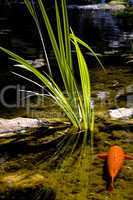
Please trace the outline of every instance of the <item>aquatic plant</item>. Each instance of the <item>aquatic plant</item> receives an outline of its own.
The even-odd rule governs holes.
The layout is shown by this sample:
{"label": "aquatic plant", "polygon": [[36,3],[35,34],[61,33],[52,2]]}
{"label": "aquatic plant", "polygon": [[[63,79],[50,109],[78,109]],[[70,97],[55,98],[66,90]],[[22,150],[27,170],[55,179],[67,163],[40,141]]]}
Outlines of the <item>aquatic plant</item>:
{"label": "aquatic plant", "polygon": [[[65,113],[74,127],[84,130],[89,130],[93,131],[94,127],[94,109],[91,103],[91,93],[90,78],[87,64],[84,57],[82,53],[79,45],[83,46],[93,53],[93,54],[101,65],[102,65],[98,58],[92,49],[86,43],[79,39],[69,27],[67,12],[66,0],[60,0],[61,8],[61,13],[59,12],[59,8],[56,0],[55,1],[55,6],[57,29],[57,38],[56,38],[44,5],[42,0],[37,0],[38,8],[40,12],[49,36],[58,66],[63,82],[66,93],[66,96],[60,88],[56,83],[52,75],[52,70],[47,59],[49,70],[49,74],[44,75],[36,69],[27,61],[21,57],[14,53],[2,47],[0,49],[10,55],[11,59],[21,64],[22,65],[18,65],[18,66],[33,73],[39,79],[40,79],[46,88],[49,95],[62,109]],[[41,32],[40,24],[38,19],[34,3],[29,0],[24,0],[25,3],[37,26],[42,43],[44,48],[45,56],[47,56],[45,46],[43,40],[43,36]],[[74,76],[74,70],[72,65],[72,61],[71,44],[73,44],[75,48],[77,57],[81,83],[81,92],[76,82],[76,78]],[[28,79],[32,82],[34,81]]]}

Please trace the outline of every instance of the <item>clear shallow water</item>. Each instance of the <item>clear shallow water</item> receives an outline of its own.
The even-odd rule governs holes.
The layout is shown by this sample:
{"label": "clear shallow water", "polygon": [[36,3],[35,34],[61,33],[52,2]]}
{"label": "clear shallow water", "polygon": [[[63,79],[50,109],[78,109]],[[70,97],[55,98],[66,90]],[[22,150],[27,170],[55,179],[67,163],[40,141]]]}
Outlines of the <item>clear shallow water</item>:
{"label": "clear shallow water", "polygon": [[[129,88],[129,86],[133,84],[131,75],[132,71],[132,67],[122,66],[112,67],[106,67],[106,76],[102,69],[92,69],[90,73],[92,85],[92,95],[95,101],[95,125],[93,155],[89,145],[83,149],[82,143],[82,139],[79,140],[79,147],[70,155],[70,150],[79,136],[82,138],[82,133],[78,134],[74,129],[68,129],[58,126],[52,129],[49,129],[43,126],[41,129],[27,130],[23,133],[19,133],[18,137],[4,138],[0,140],[1,161],[0,170],[0,193],[4,200],[11,199],[16,199],[29,196],[30,194],[34,195],[28,198],[37,200],[37,199],[41,200],[44,192],[46,188],[50,188],[50,191],[54,191],[55,196],[53,198],[53,192],[49,193],[51,198],[61,200],[63,199],[68,200],[89,200],[106,200],[118,199],[131,200],[132,198],[132,178],[133,161],[126,162],[121,172],[118,176],[115,182],[115,189],[112,194],[108,194],[106,190],[108,179],[106,173],[106,168],[103,161],[97,159],[96,154],[108,150],[111,144],[117,144],[124,148],[125,152],[133,153],[133,148],[132,144],[133,140],[133,129],[132,120],[122,121],[111,121],[107,113],[108,108],[122,106],[123,101],[116,104],[115,98],[122,89]],[[49,99],[45,99],[38,104],[36,104],[36,99],[32,99],[28,108],[17,108],[11,109],[1,108],[0,117],[5,118],[13,118],[21,116],[23,117],[44,118],[53,120],[57,118],[62,121],[66,120],[62,112]],[[108,92],[108,101],[102,102],[96,97],[99,91]],[[50,142],[55,140],[59,137],[63,137],[63,138],[56,143]],[[63,135],[67,134],[69,136],[65,141]],[[124,100],[124,107],[127,102]]]}
{"label": "clear shallow water", "polygon": [[[129,85],[133,91],[132,68],[132,66],[105,66],[106,70],[106,74],[101,68],[91,68],[90,73],[92,85],[92,96],[95,102],[95,121],[94,144],[93,149],[88,146],[84,148],[82,145],[83,132],[78,132],[70,128],[66,128],[59,126],[53,128],[43,127],[39,129],[29,130],[28,129],[23,132],[19,132],[17,137],[0,138],[0,150],[2,153],[0,156],[0,189],[0,194],[3,198],[3,200],[21,199],[23,197],[38,200],[42,200],[46,190],[50,191],[48,199],[55,200],[53,199],[80,200],[80,199],[87,200],[106,200],[118,199],[131,200],[132,198],[132,179],[133,161],[125,162],[124,166],[121,172],[118,176],[115,182],[115,190],[111,195],[107,193],[106,188],[109,180],[106,173],[106,168],[103,161],[97,159],[96,154],[100,152],[107,151],[112,144],[120,145],[126,152],[132,154],[133,150],[133,129],[132,120],[116,121],[111,121],[107,113],[109,108],[124,106],[127,106],[127,101],[120,101],[116,103],[116,97],[124,88],[124,93],[128,92]],[[1,107],[0,117],[5,118],[25,117],[40,118],[46,118],[52,120],[57,119],[64,122],[66,119],[62,112],[49,99],[44,99],[36,103],[38,99],[35,98],[30,101],[26,101],[25,107],[16,108],[8,109],[10,108]],[[98,92],[105,92],[108,98],[104,101],[98,98]],[[74,146],[78,138],[79,142],[76,149],[71,155],[71,150]],[[90,141],[88,137],[88,142]]]}

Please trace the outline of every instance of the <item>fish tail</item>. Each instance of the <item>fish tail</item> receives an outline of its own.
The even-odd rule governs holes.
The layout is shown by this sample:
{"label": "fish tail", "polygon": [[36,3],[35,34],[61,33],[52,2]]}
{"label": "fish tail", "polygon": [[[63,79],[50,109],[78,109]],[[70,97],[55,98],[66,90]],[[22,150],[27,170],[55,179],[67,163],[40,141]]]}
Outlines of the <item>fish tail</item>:
{"label": "fish tail", "polygon": [[108,191],[111,192],[113,191],[114,187],[113,183],[111,183],[108,188]]}
{"label": "fish tail", "polygon": [[112,176],[111,181],[111,182],[108,188],[108,191],[111,192],[113,191],[114,187],[114,178]]}

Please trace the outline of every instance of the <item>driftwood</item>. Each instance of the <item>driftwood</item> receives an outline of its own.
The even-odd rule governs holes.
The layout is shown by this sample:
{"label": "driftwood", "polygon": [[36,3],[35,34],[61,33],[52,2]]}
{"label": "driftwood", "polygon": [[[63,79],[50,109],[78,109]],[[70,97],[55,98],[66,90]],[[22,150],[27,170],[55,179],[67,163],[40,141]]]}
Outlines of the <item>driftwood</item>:
{"label": "driftwood", "polygon": [[51,119],[40,119],[24,118],[18,117],[20,118],[9,119],[5,119],[1,118],[0,121],[0,152],[7,152],[10,154],[14,153],[16,154],[22,152],[20,153],[31,152],[39,152],[51,149],[50,154],[57,149],[57,144],[62,144],[67,142],[71,136],[67,131],[71,125],[69,122],[61,121],[61,119],[56,119],[52,121],[51,120]]}
{"label": "driftwood", "polygon": [[61,126],[66,126],[66,127],[70,125],[71,124],[67,122],[55,121],[49,121],[45,119],[39,119],[27,118],[17,117],[19,118],[10,119],[6,119],[0,118],[0,138],[6,138],[11,137],[15,135],[19,132],[20,133],[24,131],[26,129],[34,128],[47,127],[45,128],[50,127],[55,127],[60,125]]}

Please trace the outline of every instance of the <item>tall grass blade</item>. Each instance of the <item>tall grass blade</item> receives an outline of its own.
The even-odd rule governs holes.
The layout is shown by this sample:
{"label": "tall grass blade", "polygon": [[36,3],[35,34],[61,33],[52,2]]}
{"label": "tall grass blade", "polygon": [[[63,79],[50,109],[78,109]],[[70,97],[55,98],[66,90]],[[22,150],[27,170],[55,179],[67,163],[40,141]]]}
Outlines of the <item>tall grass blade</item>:
{"label": "tall grass blade", "polygon": [[70,94],[69,92],[69,88],[68,84],[69,84],[67,77],[68,77],[68,69],[66,61],[65,52],[65,48],[64,44],[62,31],[60,18],[58,6],[56,0],[55,2],[56,18],[57,25],[57,29],[59,44],[59,49],[61,57],[62,69],[63,78],[66,84],[68,94]]}
{"label": "tall grass blade", "polygon": [[53,49],[58,65],[63,81],[65,88],[68,94],[69,94],[69,90],[68,85],[66,80],[66,76],[64,72],[64,63],[62,63],[62,59],[58,44],[57,45],[57,41],[54,34],[50,21],[47,14],[44,6],[42,2],[42,0],[37,0],[39,5],[40,10],[42,14],[43,19],[45,23],[45,25],[47,29],[48,33]]}
{"label": "tall grass blade", "polygon": [[[100,65],[103,69],[105,72],[105,69],[103,65],[96,54],[88,44],[87,44],[79,38],[76,36],[75,36],[78,43],[80,44],[89,50],[94,56]],[[72,36],[70,33],[70,38],[72,38]]]}
{"label": "tall grass blade", "polygon": [[84,105],[84,109],[85,115],[83,120],[85,129],[88,129],[89,119],[91,110],[90,109],[91,95],[90,80],[89,73],[87,65],[83,56],[83,54],[82,54],[77,41],[77,36],[76,38],[74,34],[72,31],[72,36],[71,34],[73,40],[73,44],[75,45],[78,62],[80,75],[80,76],[82,88],[83,97]]}
{"label": "tall grass blade", "polygon": [[37,15],[35,11],[35,9],[32,5],[29,0],[24,0],[24,2],[28,9],[35,22],[36,26],[38,30],[38,31],[41,41],[43,49],[47,64],[50,76],[51,75],[52,77],[52,73],[48,57],[46,49],[44,42],[44,41],[41,30]]}
{"label": "tall grass blade", "polygon": [[71,46],[69,36],[69,27],[68,16],[67,11],[66,0],[61,0],[62,12],[63,16],[63,20],[64,34],[65,42],[66,52],[66,56],[67,62],[71,69],[72,69],[72,59],[71,50]]}
{"label": "tall grass blade", "polygon": [[[67,86],[67,90],[70,102],[70,103],[74,105],[72,106],[76,108],[76,106],[75,91],[77,90],[75,80],[73,76],[72,66],[69,65],[69,61],[68,59],[70,53],[71,55],[71,51],[69,47],[69,55],[68,52],[68,48],[64,42],[64,41],[66,42],[67,40],[67,46],[70,41],[69,34],[64,33],[64,38],[63,35],[63,31],[61,25],[61,18],[59,12],[58,6],[56,1],[55,0],[55,4],[56,16],[57,28],[59,44],[59,48],[61,56],[62,68],[64,74],[65,82]],[[64,23],[63,24],[65,23],[66,19],[64,19]],[[71,102],[73,99],[73,103]],[[65,51],[66,49],[66,53]]]}

